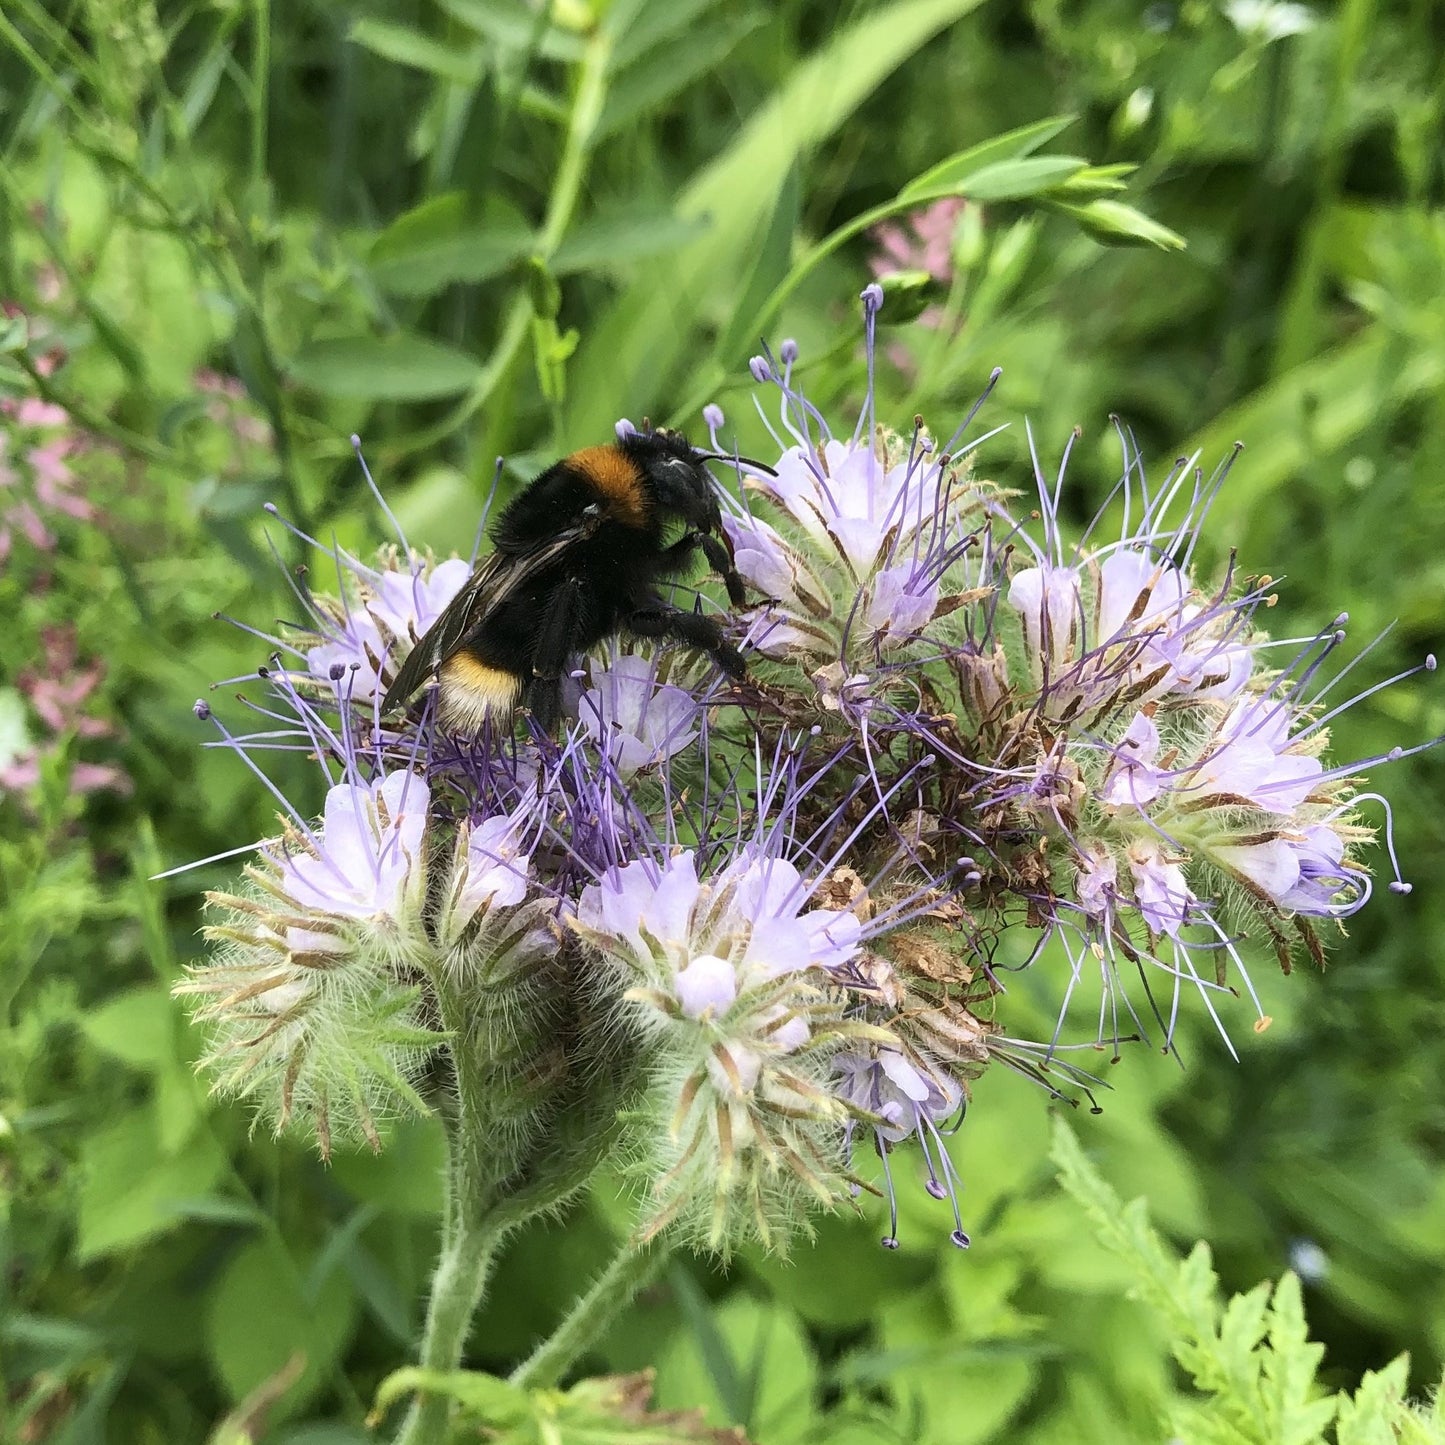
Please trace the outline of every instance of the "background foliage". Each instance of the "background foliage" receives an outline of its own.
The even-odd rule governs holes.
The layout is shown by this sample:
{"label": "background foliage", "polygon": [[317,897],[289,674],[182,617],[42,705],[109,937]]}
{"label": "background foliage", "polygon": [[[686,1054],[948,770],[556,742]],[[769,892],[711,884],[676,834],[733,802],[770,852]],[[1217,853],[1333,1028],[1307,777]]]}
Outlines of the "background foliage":
{"label": "background foliage", "polygon": [[[506,487],[627,415],[698,425],[700,403],[719,400],[745,449],[758,434],[742,385],[759,337],[797,336],[814,397],[846,406],[859,395],[856,299],[876,247],[863,235],[834,248],[770,315],[765,301],[808,248],[956,151],[1055,114],[1075,119],[1045,151],[1134,166],[1128,199],[1187,240],[1187,251],[1108,246],[1048,197],[971,204],[957,232],[941,327],[885,326],[884,396],[947,429],[1001,364],[995,420],[1029,421],[1048,468],[1078,423],[1067,510],[1083,521],[1118,472],[1108,413],[1126,417],[1152,459],[1248,444],[1210,523],[1217,547],[1283,576],[1276,635],[1311,633],[1344,609],[1361,641],[1400,620],[1347,686],[1382,678],[1437,643],[1445,586],[1445,226],[1439,17],[1415,0],[1346,0],[1340,5],[938,0],[615,0],[598,23],[583,0],[557,0],[550,18],[515,0],[418,0],[358,7],[255,1],[16,0],[0,13],[0,377],[10,439],[0,455],[0,779],[0,987],[9,1013],[0,1066],[7,1439],[197,1442],[301,1350],[262,1439],[310,1445],[356,1441],[379,1379],[409,1358],[436,1236],[438,1138],[422,1125],[329,1168],[203,1098],[169,986],[195,950],[199,893],[230,875],[220,863],[151,884],[156,871],[245,844],[271,829],[267,797],[231,756],[205,751],[189,704],[218,678],[245,681],[265,647],[210,615],[284,616],[282,571],[301,551],[259,509],[271,500],[310,531],[364,549],[383,535],[346,439],[355,430],[412,539],[466,552],[499,454]],[[679,1259],[588,1361],[598,1372],[656,1367],[660,1407],[700,1406],[763,1442],[1156,1440],[1192,1389],[1170,1366],[1171,1324],[1124,1296],[1135,1278],[1053,1178],[1045,1097],[1015,1079],[987,1076],[956,1146],[975,1246],[962,1256],[906,1190],[902,1252],[878,1250],[879,1219],[828,1221],[790,1264],[751,1256],[728,1275]],[[1445,1348],[1445,1014],[1439,754],[1384,771],[1411,897],[1377,896],[1323,976],[1263,977],[1272,1030],[1239,1033],[1239,1065],[1203,1027],[1186,1037],[1189,1071],[1142,1052],[1110,1072],[1105,1114],[1076,1121],[1083,1145],[1115,1187],[1179,1240],[1206,1239],[1230,1291],[1298,1267],[1326,1386],[1349,1388],[1408,1349],[1414,1391],[1438,1379]],[[585,1207],[515,1243],[473,1341],[472,1363],[501,1370],[527,1352],[606,1256],[626,1213],[605,1187]],[[1445,728],[1438,690],[1416,684],[1368,699],[1334,729],[1342,757],[1417,742]],[[984,473],[1029,485],[1022,424],[990,443]],[[45,508],[41,480],[61,459],[82,505]],[[1048,1026],[1055,1004],[1030,973],[1013,1008]],[[19,509],[29,486],[48,525],[37,535]]]}

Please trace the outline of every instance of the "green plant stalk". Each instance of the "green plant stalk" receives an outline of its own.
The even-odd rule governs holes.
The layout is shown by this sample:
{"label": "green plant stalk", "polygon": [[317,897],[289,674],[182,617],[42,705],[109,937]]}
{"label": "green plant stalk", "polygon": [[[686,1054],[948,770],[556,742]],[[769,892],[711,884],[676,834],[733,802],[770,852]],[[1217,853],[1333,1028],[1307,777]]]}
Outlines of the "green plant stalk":
{"label": "green plant stalk", "polygon": [[271,24],[269,0],[255,0],[253,60],[251,82],[251,128],[250,141],[251,181],[253,188],[259,188],[267,177],[266,162],[268,146],[269,96]]}
{"label": "green plant stalk", "polygon": [[670,1251],[653,1240],[640,1241],[630,1236],[603,1274],[599,1276],[587,1293],[579,1298],[565,1320],[510,1377],[511,1383],[526,1388],[545,1388],[556,1384],[565,1371],[601,1336],[604,1330],[666,1263]]}
{"label": "green plant stalk", "polygon": [[[453,1149],[440,1258],[432,1282],[419,1364],[425,1369],[444,1372],[459,1368],[472,1318],[481,1300],[507,1225],[479,1209],[460,1192],[469,1173],[460,1149]],[[444,1445],[451,1402],[444,1397],[422,1393],[412,1403],[394,1445]]]}
{"label": "green plant stalk", "polygon": [[[545,265],[562,242],[574,216],[605,101],[613,44],[606,27],[599,26],[590,36],[582,58],[563,150],[550,190],[546,212],[533,255]],[[424,451],[448,437],[481,409],[511,367],[532,332],[533,306],[525,284],[514,293],[498,341],[474,387],[436,424],[383,446],[379,454],[384,464],[393,465],[418,451]]]}

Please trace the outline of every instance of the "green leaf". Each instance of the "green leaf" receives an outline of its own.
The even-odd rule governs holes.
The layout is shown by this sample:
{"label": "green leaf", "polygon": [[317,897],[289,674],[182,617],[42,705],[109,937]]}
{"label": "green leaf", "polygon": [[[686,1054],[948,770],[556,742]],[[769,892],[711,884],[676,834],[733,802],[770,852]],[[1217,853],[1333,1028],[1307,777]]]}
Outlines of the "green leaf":
{"label": "green leaf", "polygon": [[649,209],[620,214],[594,216],[574,227],[562,242],[549,263],[553,274],[559,276],[580,272],[609,270],[673,251],[695,239],[708,228],[708,222],[702,218],[682,219],[669,211]]}
{"label": "green leaf", "polygon": [[1375,323],[1311,361],[1292,368],[1230,409],[1179,450],[1184,456],[1199,448],[1208,465],[1225,455],[1238,438],[1248,438],[1247,465],[1238,467],[1220,497],[1217,526],[1233,525],[1318,457],[1347,446],[1385,415],[1412,398],[1431,396],[1445,383],[1445,347],[1408,345]]}
{"label": "green leaf", "polygon": [[251,306],[245,305],[238,311],[231,343],[231,354],[237,370],[250,395],[272,416],[283,415],[284,404],[270,355],[265,330],[260,318]]}
{"label": "green leaf", "polygon": [[755,347],[761,339],[756,334],[756,323],[764,304],[788,271],[800,201],[800,183],[796,169],[786,178],[766,227],[762,230],[754,250],[755,258],[730,319],[716,343],[715,353],[721,363],[727,364],[745,347]]}
{"label": "green leaf", "polygon": [[1337,1445],[1396,1445],[1401,1438],[1391,1420],[1398,1414],[1408,1385],[1409,1358],[1401,1355],[1379,1371],[1366,1372],[1353,1398],[1340,1396],[1336,1429]]}
{"label": "green leaf", "polygon": [[1073,123],[1073,116],[1061,116],[1039,121],[992,138],[943,160],[904,186],[899,193],[899,200],[921,200],[930,196],[953,194],[949,188],[961,177],[974,174],[996,164],[1019,159],[1030,155]]}
{"label": "green leaf", "polygon": [[7,354],[24,350],[28,343],[29,335],[29,326],[27,317],[21,312],[11,316],[0,317],[0,354]]}
{"label": "green leaf", "polygon": [[185,1198],[174,1200],[174,1209],[178,1216],[211,1224],[245,1227],[263,1226],[269,1224],[271,1218],[252,1201],[222,1195],[207,1195],[194,1198]]}
{"label": "green leaf", "polygon": [[0,1338],[13,1345],[23,1345],[53,1359],[95,1353],[105,1349],[105,1334],[96,1328],[68,1319],[11,1311],[0,1322]]}
{"label": "green leaf", "polygon": [[1102,197],[1083,205],[1059,202],[1057,208],[1075,219],[1086,231],[1105,244],[1148,245],[1167,250],[1183,250],[1187,243],[1181,236],[1126,203]]}
{"label": "green leaf", "polygon": [[100,1007],[81,1018],[81,1029],[94,1046],[137,1068],[156,1069],[176,1059],[177,1047],[174,1005],[167,993],[155,986],[145,986],[122,992]]}
{"label": "green leaf", "polygon": [[239,1400],[277,1374],[298,1352],[306,1357],[303,1377],[286,1392],[284,1408],[290,1411],[316,1392],[348,1339],[355,1316],[355,1301],[343,1276],[333,1275],[322,1282],[315,1300],[308,1300],[297,1263],[274,1235],[254,1237],[236,1253],[212,1287],[207,1302],[206,1341],[216,1371],[233,1400]]}
{"label": "green leaf", "polygon": [[919,203],[944,196],[962,196],[981,202],[993,202],[1019,200],[1051,190],[1086,169],[1088,162],[1078,157],[1049,155],[1028,157],[999,161],[971,170],[945,173],[923,188],[916,182],[900,198]]}
{"label": "green leaf", "polygon": [[420,1392],[444,1395],[477,1417],[477,1422],[497,1428],[520,1425],[531,1417],[530,1397],[526,1390],[497,1377],[473,1371],[437,1371],[414,1367],[404,1367],[387,1376],[378,1387],[374,1407],[376,1413],[383,1412],[399,1399]]}
{"label": "green leaf", "polygon": [[[688,44],[689,27],[717,4],[719,0],[668,0],[668,4],[636,3],[615,39],[611,61],[612,70],[621,72],[654,48],[675,37],[680,37],[680,49]],[[607,15],[609,24],[620,7],[614,5]]]}
{"label": "green leaf", "polygon": [[[336,1422],[314,1422],[296,1426],[282,1432],[274,1437],[274,1445],[375,1445],[375,1437],[360,1427]],[[267,1436],[268,1445],[272,1442],[273,1437]]]}
{"label": "green leaf", "polygon": [[1100,165],[1089,165],[1058,188],[1059,199],[1075,199],[1081,202],[1094,198],[1119,192],[1127,188],[1127,178],[1135,172],[1137,167],[1130,163],[1112,163]]}
{"label": "green leaf", "polygon": [[503,273],[531,251],[535,243],[534,232],[514,210],[496,205],[479,214],[461,192],[434,196],[398,218],[375,238],[366,262],[371,277],[381,289],[398,296],[426,297],[456,283],[478,283]]}
{"label": "green leaf", "polygon": [[620,74],[609,92],[596,128],[596,140],[602,140],[635,124],[640,117],[653,117],[665,103],[699,78],[714,71],[743,38],[763,23],[763,15],[752,13],[716,17],[694,28],[684,46],[654,51]]}
{"label": "green leaf", "polygon": [[375,1445],[375,1437],[360,1427],[332,1421],[302,1424],[283,1431],[277,1436],[266,1436],[268,1445]]}
{"label": "green leaf", "polygon": [[463,85],[475,84],[481,74],[482,57],[479,49],[459,50],[410,27],[367,17],[354,21],[347,38],[384,59],[434,75],[441,79]]}
{"label": "green leaf", "polygon": [[475,384],[483,369],[473,357],[452,347],[415,334],[399,333],[384,337],[363,336],[315,341],[302,348],[291,360],[287,371],[297,382],[326,395],[374,401],[419,401],[454,395]]}
{"label": "green leaf", "polygon": [[603,320],[588,331],[573,370],[568,393],[574,404],[567,429],[579,435],[605,434],[618,414],[654,412],[663,388],[674,393],[684,386],[684,361],[696,351],[695,329],[703,297],[742,272],[755,237],[774,208],[787,176],[800,159],[825,142],[850,115],[900,65],[948,25],[977,7],[981,0],[894,0],[833,31],[822,45],[791,69],[772,97],[756,108],[736,139],[683,189],[675,211],[685,218],[712,217],[711,229],[635,285]]}
{"label": "green leaf", "polygon": [[184,1217],[184,1201],[208,1193],[223,1171],[225,1161],[213,1138],[201,1133],[171,1157],[160,1150],[153,1118],[147,1108],[139,1108],[88,1139],[81,1150],[77,1255],[82,1262],[134,1245],[168,1229]]}
{"label": "green leaf", "polygon": [[543,21],[546,11],[534,11],[519,0],[441,0],[442,8],[452,17],[500,49],[527,52],[535,48],[535,53],[546,59],[567,62],[578,61],[584,53],[585,41],[581,36]]}
{"label": "green leaf", "polygon": [[434,1119],[397,1121],[385,1148],[379,1155],[364,1149],[337,1151],[330,1167],[338,1183],[359,1201],[373,1202],[388,1211],[422,1219],[432,1219],[441,1208],[442,1190],[438,1181],[443,1177],[446,1161],[446,1147],[442,1129]]}

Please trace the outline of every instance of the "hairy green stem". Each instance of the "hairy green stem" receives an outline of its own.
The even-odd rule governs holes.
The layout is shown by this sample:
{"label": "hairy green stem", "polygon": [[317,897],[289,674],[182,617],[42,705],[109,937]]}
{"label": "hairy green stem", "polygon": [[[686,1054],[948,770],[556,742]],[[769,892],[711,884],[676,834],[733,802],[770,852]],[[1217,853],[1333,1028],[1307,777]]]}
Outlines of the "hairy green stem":
{"label": "hairy green stem", "polygon": [[629,1237],[606,1270],[577,1302],[560,1326],[510,1377],[513,1384],[534,1389],[554,1385],[570,1366],[599,1338],[607,1326],[664,1265],[670,1252],[652,1240],[642,1242]]}
{"label": "hairy green stem", "polygon": [[[471,1322],[481,1300],[507,1225],[478,1211],[456,1193],[469,1171],[459,1155],[455,1155],[448,1192],[440,1258],[432,1282],[419,1364],[424,1369],[445,1372],[459,1368]],[[421,1393],[413,1403],[396,1438],[395,1445],[442,1445],[446,1437],[450,1402],[446,1397]]]}

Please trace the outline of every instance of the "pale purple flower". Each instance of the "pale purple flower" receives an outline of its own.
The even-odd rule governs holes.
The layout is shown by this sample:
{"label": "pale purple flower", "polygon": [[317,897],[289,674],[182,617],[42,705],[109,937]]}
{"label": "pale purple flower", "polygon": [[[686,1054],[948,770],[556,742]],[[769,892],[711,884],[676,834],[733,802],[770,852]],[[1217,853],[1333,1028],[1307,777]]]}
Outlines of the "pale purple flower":
{"label": "pale purple flower", "polygon": [[1251,651],[1236,639],[1241,623],[1232,609],[1206,606],[1195,600],[1191,582],[1179,568],[1145,548],[1124,545],[1088,565],[1059,566],[1045,560],[1012,575],[1007,601],[1021,616],[1025,638],[1051,714],[1058,716],[1082,706],[1095,707],[1118,695],[1134,703],[1183,694],[1201,698],[1227,698],[1240,692],[1254,667]]}
{"label": "pale purple flower", "polygon": [[[881,1045],[866,1053],[844,1049],[834,1056],[835,1089],[851,1108],[873,1116],[874,1121],[860,1124],[870,1130],[885,1171],[886,1190],[890,1207],[890,1229],[881,1242],[888,1248],[898,1248],[897,1201],[888,1156],[893,1146],[912,1137],[918,1141],[928,1172],[927,1191],[935,1198],[947,1198],[952,1205],[955,1227],[949,1239],[960,1248],[969,1247],[969,1236],[963,1231],[958,1198],[961,1183],[948,1153],[941,1127],[963,1110],[963,1089],[947,1072],[899,1049]],[[849,1148],[860,1121],[853,1119],[848,1126]]]}
{"label": "pale purple flower", "polygon": [[470,563],[456,558],[429,564],[414,555],[404,567],[392,556],[390,567],[370,568],[341,552],[336,557],[350,579],[351,593],[339,600],[317,598],[316,628],[323,640],[305,650],[307,669],[314,678],[333,683],[344,676],[346,693],[357,702],[371,701],[382,690],[384,679],[392,674],[461,588],[471,573]]}
{"label": "pale purple flower", "polygon": [[691,748],[697,738],[701,703],[683,688],[658,680],[656,659],[636,654],[615,655],[605,666],[594,662],[590,673],[591,686],[583,693],[578,716],[587,735],[602,746],[619,779],[624,782],[641,770]]}
{"label": "pale purple flower", "polygon": [[691,959],[675,976],[676,993],[683,1011],[689,1018],[698,1019],[710,1011],[715,1014],[724,1013],[736,999],[739,989],[737,970],[731,962],[710,954],[703,954]]}
{"label": "pale purple flower", "polygon": [[[277,883],[300,913],[350,917],[369,924],[395,925],[416,905],[424,860],[421,843],[426,828],[429,790],[425,780],[407,772],[384,773],[372,783],[343,782],[331,788],[326,796],[321,829],[276,850]],[[323,952],[339,947],[334,934],[292,925],[286,933],[293,949]]]}
{"label": "pale purple flower", "polygon": [[700,881],[693,851],[683,850],[672,855],[660,871],[650,859],[630,862],[583,890],[577,909],[578,928],[619,962],[660,986],[673,989],[679,973],[698,957],[721,958],[736,970],[737,991],[807,968],[836,969],[847,963],[858,950],[861,926],[853,913],[806,908],[810,889],[789,861],[745,850],[716,873]]}
{"label": "pale purple flower", "polygon": [[1290,814],[1304,804],[1324,774],[1323,763],[1307,749],[1320,741],[1297,743],[1290,735],[1300,718],[1282,702],[1248,697],[1235,703],[1220,725],[1214,739],[1192,771],[1179,781],[1196,799],[1218,793],[1244,799],[1272,812]]}
{"label": "pale purple flower", "polygon": [[1362,869],[1344,862],[1345,841],[1329,823],[1316,823],[1299,832],[1288,832],[1262,841],[1239,844],[1214,844],[1209,855],[1267,896],[1285,913],[1338,918],[1356,910],[1368,892],[1368,878]]}
{"label": "pale purple flower", "polygon": [[1094,918],[1105,918],[1117,894],[1116,890],[1118,866],[1113,854],[1100,844],[1092,843],[1084,846],[1076,857],[1075,899],[1084,912]]}
{"label": "pale purple flower", "polygon": [[1177,938],[1180,931],[1190,920],[1192,910],[1198,901],[1187,885],[1182,868],[1166,852],[1163,846],[1157,843],[1139,842],[1130,847],[1128,857],[1135,897],[1139,911],[1151,932]]}
{"label": "pale purple flower", "polygon": [[952,1078],[936,1070],[928,1070],[908,1059],[901,1050],[881,1046],[873,1057],[842,1050],[832,1060],[840,1095],[856,1106],[880,1117],[877,1134],[888,1143],[896,1144],[932,1125],[944,1123],[958,1111],[962,1101],[962,1089]]}
{"label": "pale purple flower", "polygon": [[441,914],[436,928],[444,944],[453,944],[481,913],[516,907],[525,901],[529,893],[531,849],[536,839],[534,821],[526,807],[513,814],[503,814],[459,824],[452,875],[448,895],[441,903]]}
{"label": "pale purple flower", "polygon": [[1153,767],[1159,755],[1159,732],[1151,715],[1143,711],[1136,713],[1124,735],[1114,747],[1113,757],[1100,794],[1102,801],[1113,806],[1130,805],[1141,808],[1154,801],[1169,784],[1169,775]]}
{"label": "pale purple flower", "polygon": [[819,549],[835,548],[857,577],[870,576],[885,562],[885,542],[894,528],[912,529],[936,512],[942,473],[935,463],[918,458],[888,465],[877,453],[870,439],[865,445],[828,438],[819,449],[816,462],[802,447],[792,447],[777,462],[777,476],[756,483],[756,490],[779,504]]}
{"label": "pale purple flower", "polygon": [[[781,392],[776,475],[749,475],[744,483],[750,503],[723,516],[739,573],[768,602],[755,610],[747,636],[750,646],[769,657],[798,661],[810,675],[835,664],[862,676],[888,657],[902,661],[934,638],[926,636],[931,624],[985,578],[968,548],[972,531],[983,525],[986,507],[965,466],[941,452],[921,425],[905,436],[874,427],[868,407],[851,438],[834,437],[793,378],[795,353],[790,350],[778,368],[763,360],[754,372]],[[873,319],[880,297],[866,299],[871,357]]]}
{"label": "pale purple flower", "polygon": [[883,569],[874,575],[865,620],[877,634],[909,637],[920,633],[932,619],[938,606],[942,590],[938,581],[924,573],[909,561]]}

